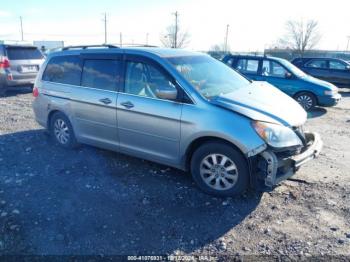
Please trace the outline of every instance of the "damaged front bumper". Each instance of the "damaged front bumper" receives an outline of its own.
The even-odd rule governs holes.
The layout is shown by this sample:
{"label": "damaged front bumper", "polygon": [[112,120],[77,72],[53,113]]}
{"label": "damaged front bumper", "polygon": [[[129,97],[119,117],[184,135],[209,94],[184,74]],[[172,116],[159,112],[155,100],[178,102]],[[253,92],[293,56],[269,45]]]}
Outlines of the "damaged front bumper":
{"label": "damaged front bumper", "polygon": [[323,146],[323,143],[321,139],[319,134],[315,133],[305,133],[306,146],[299,152],[291,155],[287,155],[284,153],[278,152],[268,149],[259,154],[257,165],[259,180],[263,178],[265,186],[271,187],[279,183],[284,180],[289,178],[294,175],[298,168],[302,165],[318,156]]}

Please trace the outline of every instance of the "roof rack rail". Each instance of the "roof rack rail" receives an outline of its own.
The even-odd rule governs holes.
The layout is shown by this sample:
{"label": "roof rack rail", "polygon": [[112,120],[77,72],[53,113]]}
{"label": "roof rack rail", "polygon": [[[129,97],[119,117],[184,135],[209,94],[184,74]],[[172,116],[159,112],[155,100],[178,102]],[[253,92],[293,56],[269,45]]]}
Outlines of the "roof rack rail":
{"label": "roof rack rail", "polygon": [[119,48],[118,46],[112,45],[107,45],[103,44],[101,45],[83,45],[71,46],[63,47],[62,50],[79,49],[85,49],[97,47],[115,48]]}
{"label": "roof rack rail", "polygon": [[157,48],[160,47],[155,45],[141,44],[133,44],[135,43],[127,44],[129,43],[121,45],[124,47],[150,47]]}

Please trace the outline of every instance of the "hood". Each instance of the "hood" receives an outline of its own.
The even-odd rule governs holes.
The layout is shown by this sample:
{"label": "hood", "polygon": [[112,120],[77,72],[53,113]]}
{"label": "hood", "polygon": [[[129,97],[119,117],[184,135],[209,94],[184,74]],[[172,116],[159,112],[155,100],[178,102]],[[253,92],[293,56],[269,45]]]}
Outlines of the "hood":
{"label": "hood", "polygon": [[311,83],[320,87],[322,87],[328,90],[330,90],[334,91],[338,89],[336,86],[326,81],[318,79],[309,75],[308,75],[304,77],[303,80],[309,83]]}
{"label": "hood", "polygon": [[254,120],[286,125],[287,126],[302,126],[306,121],[307,115],[304,109],[293,99],[282,92],[280,90],[265,82],[252,82],[252,83],[233,92],[215,97],[209,101],[218,106],[231,110],[248,117]]}

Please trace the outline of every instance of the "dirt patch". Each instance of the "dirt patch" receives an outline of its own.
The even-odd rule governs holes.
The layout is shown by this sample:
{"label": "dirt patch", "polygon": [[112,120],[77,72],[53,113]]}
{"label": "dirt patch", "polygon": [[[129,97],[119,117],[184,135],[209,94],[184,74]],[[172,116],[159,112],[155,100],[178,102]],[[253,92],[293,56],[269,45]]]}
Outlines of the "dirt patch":
{"label": "dirt patch", "polygon": [[350,103],[349,90],[344,90],[344,98],[338,106],[325,109],[316,109],[309,114],[308,129],[320,133],[325,145],[319,158],[304,165],[295,177],[296,181],[286,181],[269,193],[250,192],[239,198],[218,199],[204,194],[197,189],[188,175],[177,170],[138,159],[86,146],[73,150],[66,150],[55,146],[35,122],[31,108],[32,95],[24,92],[14,92],[0,101],[0,254],[103,254],[107,255],[124,254],[184,254],[195,255],[236,256],[288,255],[297,258],[321,255],[350,256]]}

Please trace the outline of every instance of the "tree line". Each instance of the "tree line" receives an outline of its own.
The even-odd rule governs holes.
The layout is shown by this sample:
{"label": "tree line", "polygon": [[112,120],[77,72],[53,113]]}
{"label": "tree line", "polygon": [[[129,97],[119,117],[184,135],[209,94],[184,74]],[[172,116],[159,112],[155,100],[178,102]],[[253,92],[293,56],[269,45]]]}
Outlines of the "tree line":
{"label": "tree line", "polygon": [[[301,20],[288,20],[285,24],[285,32],[283,36],[278,39],[273,45],[275,48],[290,49],[297,52],[300,56],[304,55],[305,51],[312,49],[317,46],[321,38],[321,35],[319,31],[319,23],[315,20],[311,19],[307,20],[299,19]],[[184,30],[180,24],[179,17],[177,10],[174,14],[174,23],[166,27],[165,31],[161,34],[160,39],[164,47],[173,48],[186,48],[190,42],[190,35],[188,31]],[[210,48],[210,51],[219,52],[230,52],[230,47],[227,43],[221,43],[214,45]]]}

